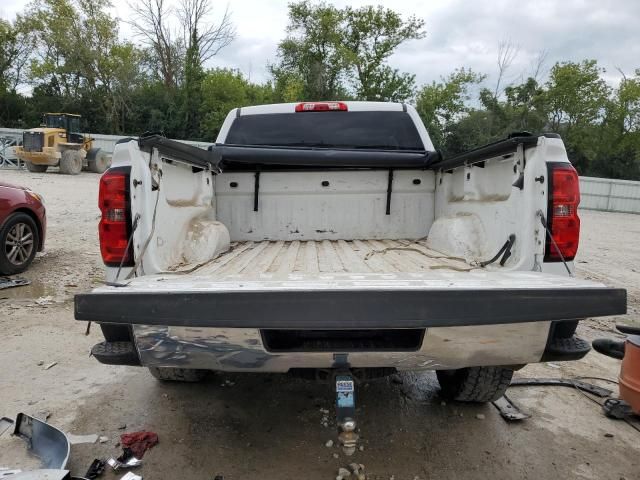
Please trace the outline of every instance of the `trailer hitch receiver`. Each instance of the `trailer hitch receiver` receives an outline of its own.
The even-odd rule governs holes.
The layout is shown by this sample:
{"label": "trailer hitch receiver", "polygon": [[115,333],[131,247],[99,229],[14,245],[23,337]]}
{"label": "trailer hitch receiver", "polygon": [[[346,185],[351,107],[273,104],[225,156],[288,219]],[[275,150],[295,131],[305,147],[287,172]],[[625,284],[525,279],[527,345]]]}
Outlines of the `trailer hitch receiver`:
{"label": "trailer hitch receiver", "polygon": [[336,410],[337,423],[339,430],[338,439],[342,447],[345,454],[349,456],[355,452],[359,436],[356,432],[355,409],[355,382],[353,377],[349,371],[342,371],[335,374]]}

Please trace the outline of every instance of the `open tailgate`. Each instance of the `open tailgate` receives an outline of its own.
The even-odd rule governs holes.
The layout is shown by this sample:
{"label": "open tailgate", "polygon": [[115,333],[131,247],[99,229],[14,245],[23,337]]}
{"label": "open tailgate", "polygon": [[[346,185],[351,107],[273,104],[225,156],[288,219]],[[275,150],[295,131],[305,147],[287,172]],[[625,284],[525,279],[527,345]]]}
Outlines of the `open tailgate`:
{"label": "open tailgate", "polygon": [[305,329],[361,329],[446,327],[577,319],[626,313],[626,290],[608,287],[595,282],[563,276],[534,272],[443,272],[409,274],[334,274],[277,276],[264,274],[254,280],[221,281],[192,274],[159,274],[136,278],[123,287],[99,287],[92,292],[75,296],[75,319],[120,324],[134,324],[234,328]]}

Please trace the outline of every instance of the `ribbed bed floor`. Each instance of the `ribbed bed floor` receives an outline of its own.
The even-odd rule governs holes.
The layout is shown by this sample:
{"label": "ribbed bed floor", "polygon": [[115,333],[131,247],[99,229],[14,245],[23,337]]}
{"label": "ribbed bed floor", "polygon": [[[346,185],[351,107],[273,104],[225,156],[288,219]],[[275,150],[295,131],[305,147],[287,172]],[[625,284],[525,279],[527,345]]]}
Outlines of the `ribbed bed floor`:
{"label": "ribbed bed floor", "polygon": [[230,250],[194,272],[196,276],[211,276],[221,280],[226,278],[243,279],[253,279],[265,273],[275,277],[298,273],[303,274],[344,273],[417,273],[440,269],[458,271],[467,271],[472,268],[462,259],[448,257],[425,246],[425,241],[397,240],[325,240],[321,241],[292,241],[232,242]]}

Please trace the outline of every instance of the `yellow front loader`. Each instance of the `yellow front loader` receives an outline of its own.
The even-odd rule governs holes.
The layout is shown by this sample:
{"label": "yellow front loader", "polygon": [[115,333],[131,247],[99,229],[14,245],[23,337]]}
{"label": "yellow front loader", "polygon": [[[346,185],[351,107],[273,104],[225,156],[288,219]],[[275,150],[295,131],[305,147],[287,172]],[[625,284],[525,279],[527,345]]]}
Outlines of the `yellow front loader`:
{"label": "yellow front loader", "polygon": [[45,172],[49,166],[59,166],[61,173],[75,175],[80,173],[84,168],[97,173],[102,173],[111,165],[111,155],[99,148],[92,147],[94,140],[80,133],[80,115],[64,113],[45,113],[43,117],[42,125],[38,128],[29,129],[23,132],[23,141],[21,146],[15,148],[15,153],[18,158],[24,161],[29,171],[34,172]]}

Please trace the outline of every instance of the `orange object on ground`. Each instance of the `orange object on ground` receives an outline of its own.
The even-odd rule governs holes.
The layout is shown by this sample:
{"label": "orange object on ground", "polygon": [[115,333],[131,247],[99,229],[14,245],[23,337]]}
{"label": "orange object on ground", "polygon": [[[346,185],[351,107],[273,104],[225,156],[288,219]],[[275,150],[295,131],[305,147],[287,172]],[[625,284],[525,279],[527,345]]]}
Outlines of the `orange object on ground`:
{"label": "orange object on ground", "polygon": [[640,335],[633,335],[626,338],[624,357],[622,363],[619,379],[620,398],[626,401],[631,407],[634,412],[640,416]]}

